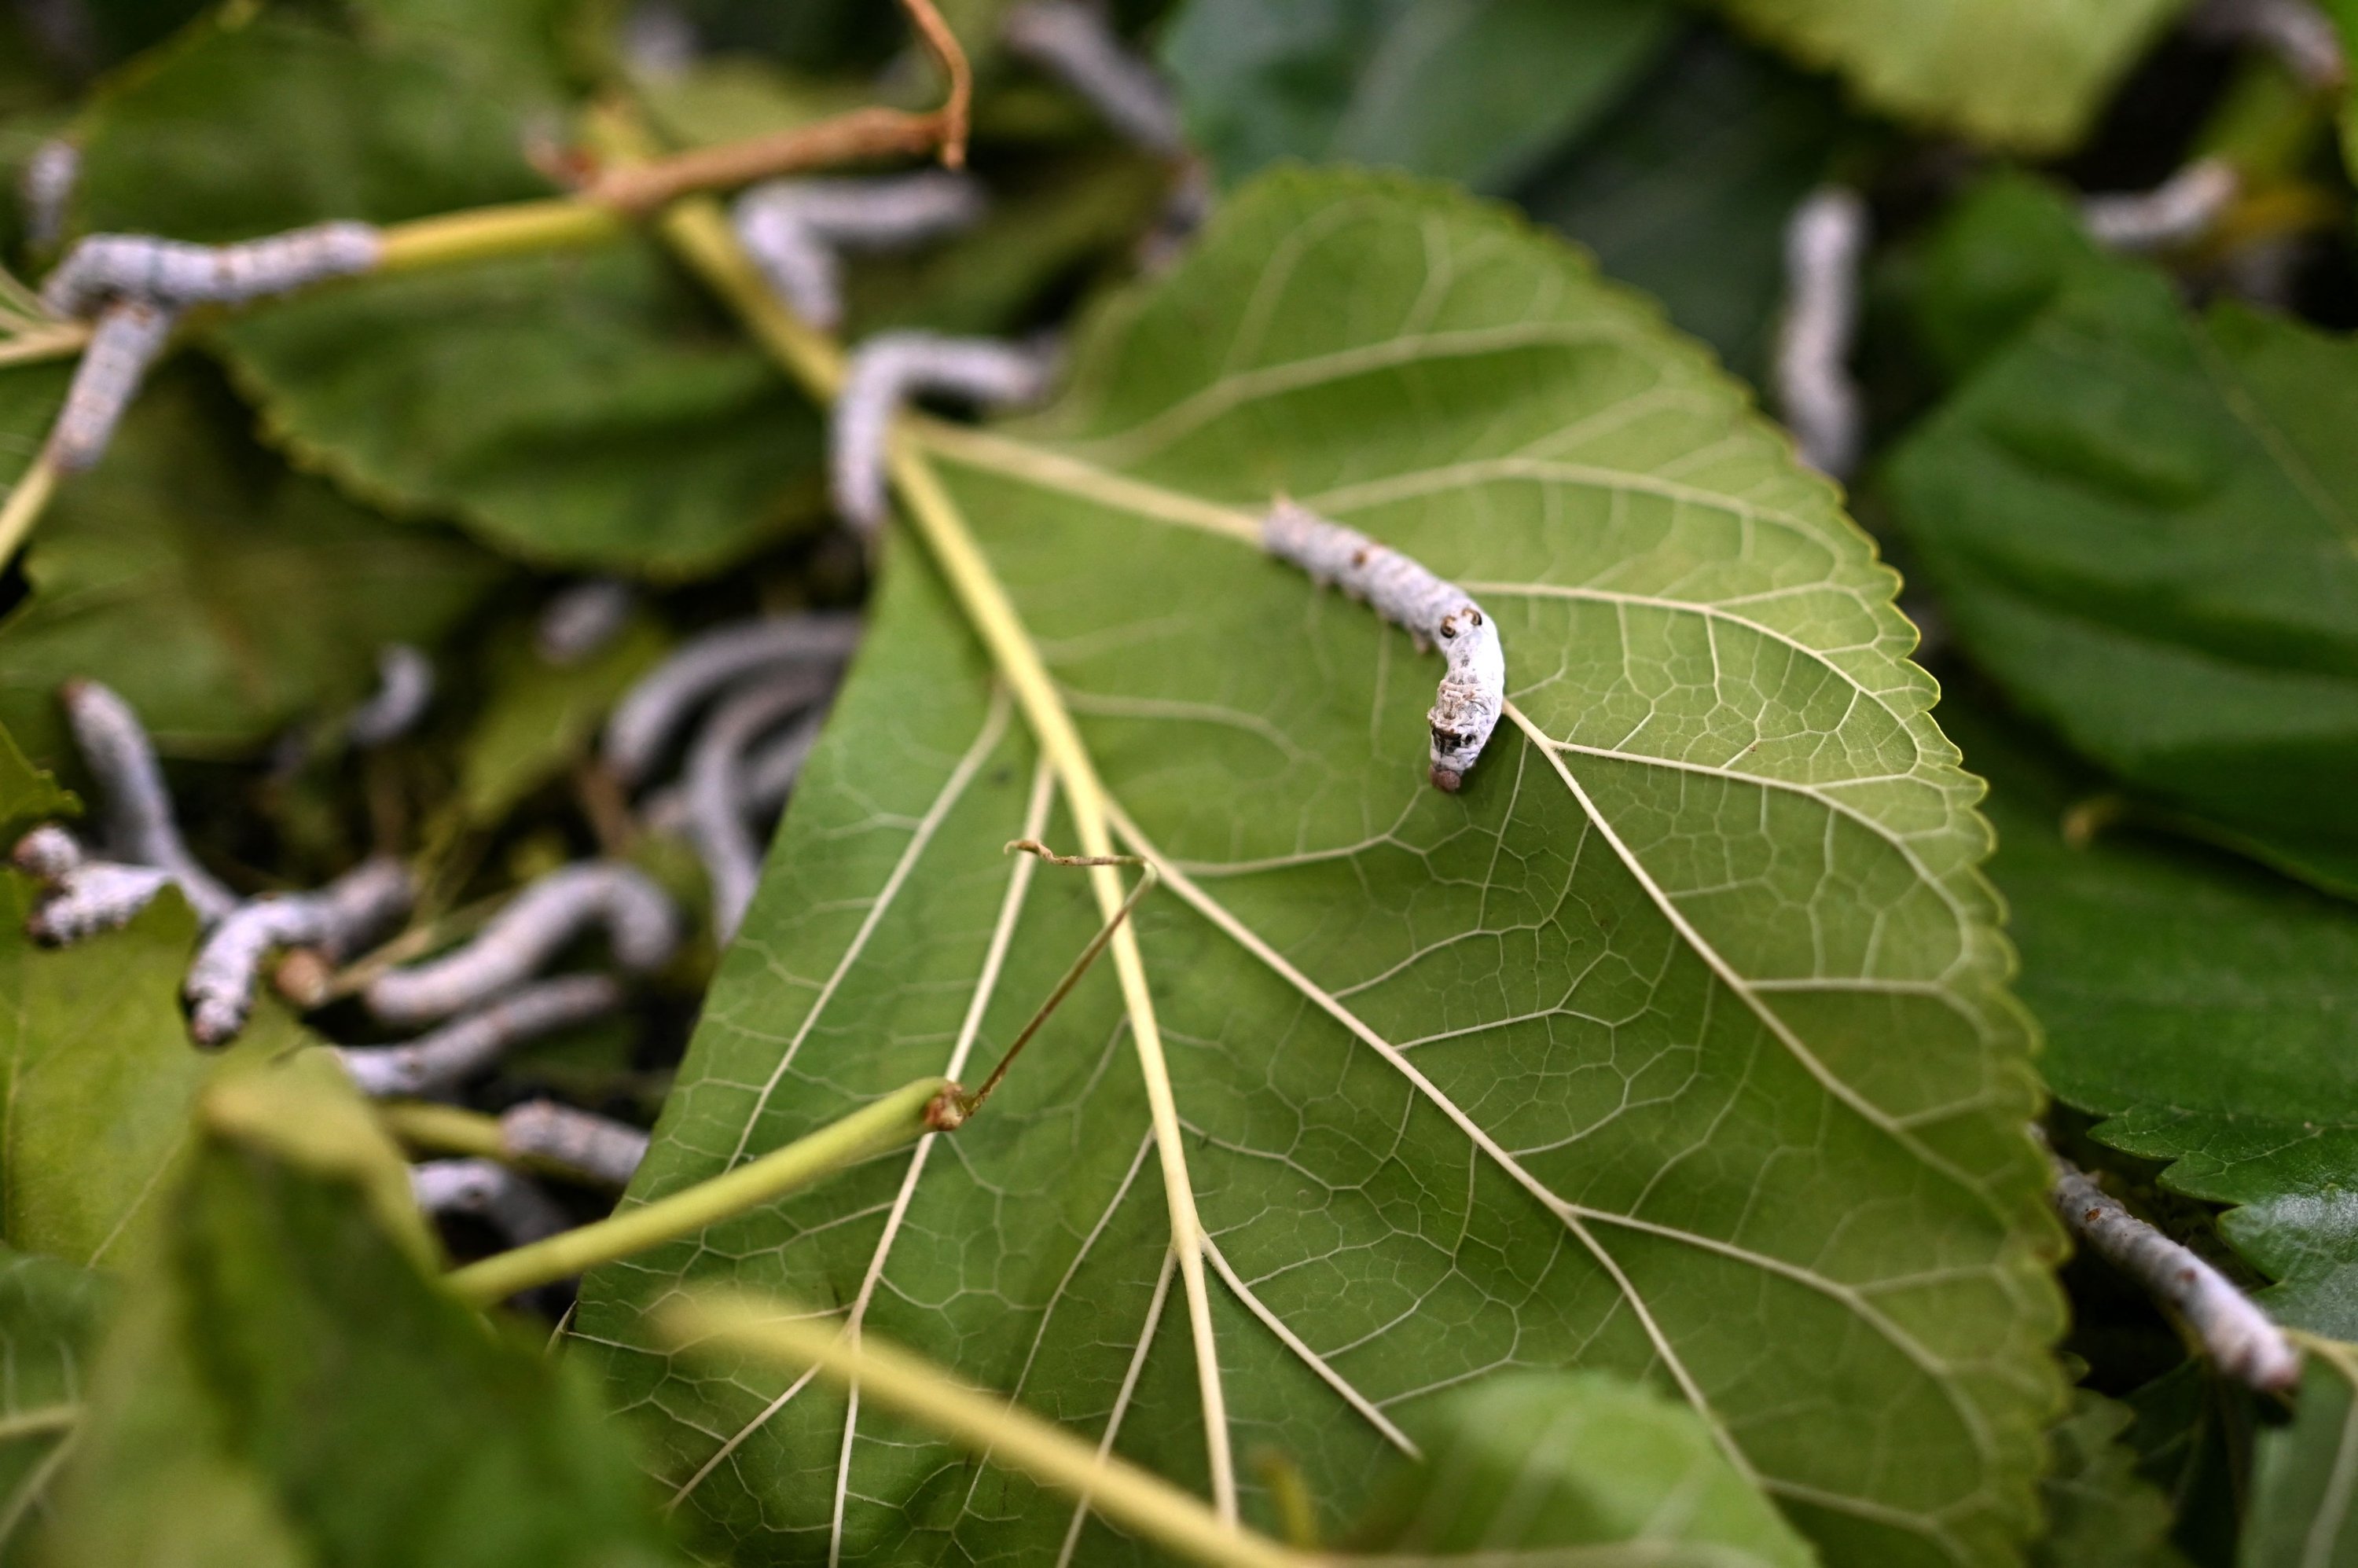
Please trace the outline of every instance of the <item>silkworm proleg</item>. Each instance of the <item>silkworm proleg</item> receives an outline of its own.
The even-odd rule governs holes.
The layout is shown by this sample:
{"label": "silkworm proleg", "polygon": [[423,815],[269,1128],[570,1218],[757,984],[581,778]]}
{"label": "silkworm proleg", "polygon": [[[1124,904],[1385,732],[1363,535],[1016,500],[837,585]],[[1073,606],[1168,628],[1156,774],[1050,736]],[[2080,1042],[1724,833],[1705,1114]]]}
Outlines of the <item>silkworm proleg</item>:
{"label": "silkworm proleg", "polygon": [[1098,7],[1074,0],[1030,0],[1009,13],[1001,34],[1009,49],[1050,73],[1087,102],[1125,139],[1148,151],[1173,157],[1184,149],[1184,136],[1174,95],[1158,71],[1123,45]]}
{"label": "silkworm proleg", "polygon": [[1847,188],[1828,185],[1813,192],[1792,212],[1785,235],[1787,294],[1774,364],[1778,405],[1803,460],[1832,478],[1846,479],[1855,467],[1863,448],[1864,422],[1860,395],[1847,365],[1858,319],[1861,269],[1867,245],[1869,215],[1862,197]]}
{"label": "silkworm proleg", "polygon": [[165,352],[178,320],[174,310],[138,300],[122,300],[107,305],[100,313],[48,441],[48,458],[58,470],[70,473],[85,471],[94,467],[109,447],[116,428],[152,365]]}
{"label": "silkworm proleg", "polygon": [[626,995],[621,982],[607,974],[568,975],[524,986],[415,1040],[387,1046],[337,1046],[338,1056],[357,1085],[371,1097],[413,1096],[447,1091],[497,1063],[508,1051],[530,1040],[614,1012]]}
{"label": "silkworm proleg", "polygon": [[887,445],[893,419],[909,401],[919,395],[946,395],[998,409],[1034,402],[1046,395],[1054,374],[1055,355],[1040,348],[988,339],[951,338],[925,331],[898,331],[877,335],[861,342],[852,354],[829,419],[831,492],[838,512],[865,534],[873,535],[885,516]]}
{"label": "silkworm proleg", "polygon": [[670,899],[644,873],[619,862],[591,861],[564,867],[533,882],[505,906],[473,940],[449,954],[379,976],[366,989],[367,1003],[376,1017],[395,1024],[426,1022],[485,1004],[535,974],[563,947],[593,925],[604,926],[614,960],[625,972],[643,973],[661,967],[676,949],[679,935],[677,916]]}
{"label": "silkworm proleg", "polygon": [[178,884],[203,925],[211,925],[240,901],[194,859],[181,838],[165,782],[150,740],[133,710],[117,694],[96,681],[78,680],[66,683],[60,695],[77,746],[104,798],[103,839],[112,852],[136,864],[156,867]]}
{"label": "silkworm proleg", "polygon": [[862,626],[856,613],[816,612],[730,624],[694,637],[631,688],[612,712],[604,732],[600,756],[610,770],[627,785],[643,781],[688,719],[720,690],[758,671],[799,665],[837,666],[848,660],[859,643]]}
{"label": "silkworm proleg", "polygon": [[320,948],[329,957],[342,958],[407,910],[413,892],[411,878],[399,861],[381,856],[365,862],[331,884],[315,892],[259,898],[238,905],[214,925],[198,949],[183,987],[191,1035],[200,1044],[219,1045],[236,1036],[247,1021],[264,960],[276,949],[297,946]]}

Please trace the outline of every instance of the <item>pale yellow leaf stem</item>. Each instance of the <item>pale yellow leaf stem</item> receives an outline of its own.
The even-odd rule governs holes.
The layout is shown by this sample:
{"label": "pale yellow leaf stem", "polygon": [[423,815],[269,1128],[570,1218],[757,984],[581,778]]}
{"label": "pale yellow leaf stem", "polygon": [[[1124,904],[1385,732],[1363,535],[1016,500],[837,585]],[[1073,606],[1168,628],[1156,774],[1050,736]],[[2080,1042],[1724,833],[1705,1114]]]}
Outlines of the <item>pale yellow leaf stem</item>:
{"label": "pale yellow leaf stem", "polygon": [[715,1345],[798,1370],[815,1367],[826,1377],[1040,1482],[1081,1498],[1117,1526],[1210,1568],[1301,1568],[1314,1561],[1213,1513],[1197,1498],[1155,1476],[1095,1447],[1012,1402],[966,1387],[914,1355],[864,1336],[855,1342],[827,1322],[797,1314],[784,1303],[734,1293],[705,1292],[660,1310],[657,1328],[682,1350]]}
{"label": "pale yellow leaf stem", "polygon": [[59,473],[45,449],[25,470],[0,505],[0,568],[5,568],[26,540],[55,491]]}

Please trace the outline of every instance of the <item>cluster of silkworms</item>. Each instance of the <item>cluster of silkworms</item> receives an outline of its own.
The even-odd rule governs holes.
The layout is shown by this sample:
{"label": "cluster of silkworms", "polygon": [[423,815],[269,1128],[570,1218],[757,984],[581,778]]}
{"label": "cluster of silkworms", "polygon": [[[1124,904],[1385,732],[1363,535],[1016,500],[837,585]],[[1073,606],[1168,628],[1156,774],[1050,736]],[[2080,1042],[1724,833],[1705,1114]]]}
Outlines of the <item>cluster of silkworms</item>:
{"label": "cluster of silkworms", "polygon": [[750,189],[737,200],[732,216],[739,239],[781,298],[803,319],[827,331],[839,326],[843,312],[841,254],[903,251],[970,226],[983,215],[985,200],[981,185],[967,174],[943,169],[875,178],[814,177],[774,180]]}
{"label": "cluster of silkworms", "polygon": [[1797,207],[1788,222],[1785,239],[1786,299],[1772,372],[1778,405],[1803,460],[1832,478],[1847,479],[1863,450],[1864,428],[1861,397],[1848,363],[1858,319],[1862,268],[1869,234],[1869,214],[1857,191],[1829,185],[1812,193]]}

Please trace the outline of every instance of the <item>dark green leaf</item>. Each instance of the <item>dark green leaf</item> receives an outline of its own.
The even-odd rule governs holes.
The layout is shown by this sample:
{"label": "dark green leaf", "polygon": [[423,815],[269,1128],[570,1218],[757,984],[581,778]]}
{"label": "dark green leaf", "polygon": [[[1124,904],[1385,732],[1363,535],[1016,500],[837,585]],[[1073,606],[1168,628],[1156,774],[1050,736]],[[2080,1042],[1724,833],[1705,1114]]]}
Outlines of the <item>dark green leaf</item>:
{"label": "dark green leaf", "polygon": [[2263,1433],[2255,1446],[2249,1516],[2239,1562],[2243,1568],[2345,1568],[2358,1560],[2358,1489],[2352,1482],[2358,1470],[2358,1346],[2311,1339],[2304,1343],[2308,1365],[2299,1394],[2297,1416],[2290,1427]]}
{"label": "dark green leaf", "polygon": [[2090,238],[2067,194],[2053,185],[2021,174],[2003,173],[1979,181],[1949,208],[1912,258],[1909,300],[1917,339],[1942,375],[1960,380],[2035,320],[2080,269],[2113,265]]}
{"label": "dark green leaf", "polygon": [[73,795],[59,786],[50,773],[33,767],[5,728],[0,728],[0,847],[13,843],[17,836],[36,822],[70,815],[79,809]]}
{"label": "dark green leaf", "polygon": [[432,645],[502,575],[498,561],[452,537],[388,524],[358,509],[321,481],[295,474],[253,444],[225,396],[201,378],[167,376],[146,389],[101,467],[63,485],[26,557],[34,593],[0,625],[0,719],[38,762],[59,765],[69,751],[54,703],[57,687],[69,677],[97,677],[121,692],[168,749],[214,752],[252,746],[305,713],[352,702],[373,684],[376,650],[390,641]]}
{"label": "dark green leaf", "polygon": [[556,777],[585,753],[611,705],[662,656],[669,641],[653,622],[641,617],[590,659],[561,668],[540,658],[527,635],[510,638],[493,650],[481,679],[488,691],[484,706],[460,749],[460,801],[469,821],[479,827],[495,826],[524,798]]}
{"label": "dark green leaf", "polygon": [[314,1056],[221,1086],[209,1095],[187,1179],[159,1201],[170,1213],[169,1240],[127,1292],[119,1324],[102,1351],[80,1453],[66,1477],[51,1537],[59,1561],[89,1563],[221,1563],[454,1568],[636,1568],[672,1561],[640,1477],[577,1379],[552,1366],[526,1337],[494,1331],[419,1274],[417,1250],[384,1230],[387,1197],[399,1214],[408,1204],[402,1165],[332,1065]]}
{"label": "dark green leaf", "polygon": [[2169,1504],[2157,1487],[2137,1473],[2138,1454],[2120,1440],[2135,1418],[2129,1408],[2083,1389],[2075,1390],[2071,1413],[2050,1430],[2050,1467],[2041,1486],[2049,1528],[2031,1551],[2031,1568],[2177,1568],[2183,1561],[2167,1542],[2171,1522]]}
{"label": "dark green leaf", "polygon": [[1671,33],[1677,14],[1658,0],[1351,0],[1330,5],[1270,5],[1256,0],[1191,0],[1172,23],[1162,49],[1164,63],[1177,81],[1191,133],[1211,157],[1224,181],[1234,182],[1281,158],[1387,165],[1502,190],[1609,102]]}
{"label": "dark green leaf", "polygon": [[2331,888],[2358,892],[2358,816],[2350,810],[2350,782],[2358,776],[2358,344],[2232,305],[2190,316],[2162,276],[2126,265],[2080,270],[2061,297],[1903,445],[1885,471],[1890,503],[1966,649],[2020,704],[2146,795],[2202,816],[2264,856]]}

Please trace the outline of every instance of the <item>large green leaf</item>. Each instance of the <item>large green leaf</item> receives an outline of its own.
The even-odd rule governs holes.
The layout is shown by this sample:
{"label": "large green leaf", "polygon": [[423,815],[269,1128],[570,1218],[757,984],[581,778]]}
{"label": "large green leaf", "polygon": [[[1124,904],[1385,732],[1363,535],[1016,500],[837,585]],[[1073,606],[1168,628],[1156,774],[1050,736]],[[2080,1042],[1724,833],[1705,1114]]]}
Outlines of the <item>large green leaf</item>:
{"label": "large green leaf", "polygon": [[2269,1294],[2272,1310],[2320,1333],[2358,1333],[2358,910],[2223,855],[2116,827],[2075,849],[2061,835],[2062,815],[2085,794],[2018,737],[1968,711],[1951,718],[1951,730],[1995,787],[1988,808],[2001,844],[1990,870],[2008,901],[2023,967],[2018,988],[2048,1032],[2042,1069],[2060,1099],[2101,1116],[2094,1136],[2131,1153],[2171,1162],[2161,1179],[2175,1191],[2238,1207],[2223,1218],[2223,1231],[2251,1262],[2285,1283]]}
{"label": "large green leaf", "polygon": [[2129,1408],[2083,1389],[2075,1390],[2071,1413],[2050,1431],[2050,1467],[2041,1487],[2048,1526],[2030,1556],[2035,1568],[2182,1568],[2183,1561],[2167,1542],[2171,1519],[2169,1503],[2157,1487],[2136,1472],[2137,1454],[2119,1439],[2134,1419]]}
{"label": "large green leaf", "polygon": [[431,645],[503,575],[496,559],[452,536],[390,525],[357,508],[322,481],[295,474],[251,441],[228,397],[201,377],[164,376],[146,390],[100,469],[69,481],[51,505],[25,558],[33,594],[0,623],[0,719],[38,762],[60,764],[69,750],[54,701],[58,685],[71,677],[99,678],[120,691],[168,749],[213,752],[254,744],[306,711],[352,702],[373,685],[377,650],[390,641]]}
{"label": "large green leaf", "polygon": [[59,787],[50,773],[34,768],[4,727],[0,729],[0,843],[13,844],[18,835],[37,822],[72,814],[79,807],[72,795]]}
{"label": "large green leaf", "polygon": [[1360,0],[1317,5],[1268,5],[1257,0],[1190,0],[1169,26],[1161,54],[1178,87],[1189,128],[1226,181],[1238,180],[1283,157],[1383,164],[1501,190],[1606,105],[1672,31],[1678,16],[1660,0]]}
{"label": "large green leaf", "polygon": [[87,1362],[113,1294],[104,1277],[61,1260],[0,1248],[0,1354],[7,1372],[0,1380],[0,1564],[32,1561],[30,1547],[48,1508],[49,1490],[59,1466],[69,1455],[88,1380]]}
{"label": "large green leaf", "polygon": [[[1062,406],[1018,438],[937,436],[947,489],[1053,671],[1136,844],[1163,858],[1172,881],[1138,916],[1194,1197],[1216,1246],[1202,1308],[1171,1274],[1162,1168],[1110,976],[1084,983],[990,1108],[947,1146],[874,1162],[819,1191],[590,1276],[577,1326],[708,1539],[755,1563],[940,1552],[991,1561],[1054,1557],[1075,1516],[1021,1480],[772,1379],[698,1377],[657,1353],[641,1309],[682,1279],[727,1280],[860,1308],[863,1322],[1196,1489],[1212,1483],[1195,1336],[1213,1344],[1233,1450],[1272,1444],[1297,1457],[1331,1527],[1360,1510],[1391,1433],[1450,1388],[1513,1368],[1615,1369],[1682,1396],[1834,1564],[2004,1563],[2031,1527],[2039,1434],[2061,1398],[2045,1345],[2060,1327],[2041,1167],[2022,1127],[2036,1103],[1992,896],[1974,869],[1988,842],[1870,546],[1707,357],[1564,247],[1459,194],[1375,176],[1282,172],[1237,195],[1180,271],[1098,319]],[[1020,724],[927,556],[893,551],[870,637],[719,980],[634,1195],[672,1192],[925,1073],[979,1072],[1097,923],[1078,879],[1004,859],[1011,838],[1071,842]],[[1517,708],[1460,795],[1428,787],[1424,714],[1438,670],[1399,633],[1226,534],[1282,492],[1349,519],[1471,586],[1499,622]],[[1135,1555],[1089,1522],[1080,1562]]]}
{"label": "large green leaf", "polygon": [[617,1433],[599,1420],[588,1387],[547,1363],[526,1336],[496,1333],[420,1275],[416,1252],[383,1229],[384,1196],[407,1206],[401,1164],[373,1123],[334,1066],[314,1058],[265,1075],[311,1083],[238,1084],[243,1107],[212,1091],[185,1184],[162,1200],[172,1220],[168,1244],[133,1283],[100,1357],[80,1453],[64,1479],[51,1536],[57,1563],[308,1564],[380,1568],[532,1565],[633,1568],[675,1561]]}
{"label": "large green leaf", "polygon": [[2331,887],[2358,892],[2358,820],[2349,810],[2349,782],[2358,775],[2358,344],[2232,305],[2190,316],[2158,273],[2123,266],[2076,269],[2061,297],[1906,442],[1887,466],[1885,491],[1965,648],[2019,703],[2145,794],[2203,816],[2265,856]]}
{"label": "large green leaf", "polygon": [[2242,1568],[2343,1568],[2358,1560],[2358,1346],[2309,1340],[2297,1416],[2291,1426],[2262,1434],[2255,1452],[2250,1513],[2238,1561]]}
{"label": "large green leaf", "polygon": [[1812,66],[1838,70],[1867,106],[2005,147],[2031,152],[2062,151],[2077,139],[2136,54],[2187,0],[1716,0],[1732,18]]}
{"label": "large green leaf", "polygon": [[1812,1568],[1816,1556],[1718,1449],[1708,1428],[1694,1412],[1642,1386],[1595,1373],[1503,1375],[1446,1398],[1420,1432],[1426,1460],[1401,1463],[1379,1508],[1382,1524],[1354,1538],[1354,1545],[1425,1557],[1641,1543],[1653,1549],[1642,1561],[1666,1568]]}

